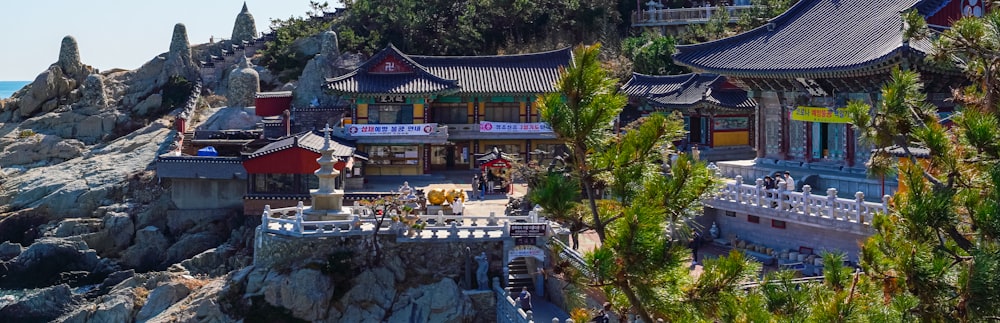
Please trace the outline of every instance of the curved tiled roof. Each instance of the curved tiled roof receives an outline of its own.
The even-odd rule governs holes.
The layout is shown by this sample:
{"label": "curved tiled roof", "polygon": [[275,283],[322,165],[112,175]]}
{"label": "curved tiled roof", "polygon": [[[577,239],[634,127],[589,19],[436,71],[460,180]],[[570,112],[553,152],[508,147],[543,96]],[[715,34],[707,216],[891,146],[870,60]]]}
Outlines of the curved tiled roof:
{"label": "curved tiled roof", "polygon": [[[326,138],[311,131],[306,131],[281,138],[268,144],[249,155],[249,159],[251,159],[266,155],[279,151],[294,147],[300,147],[316,153],[321,153]],[[350,157],[352,156],[367,160],[367,155],[356,153],[355,145],[341,141],[337,138],[331,138],[330,144],[334,151],[333,155],[339,157]]]}
{"label": "curved tiled roof", "polygon": [[426,68],[429,72],[447,79],[457,79],[460,87],[459,93],[546,93],[555,91],[555,83],[558,79],[560,67],[566,67],[572,57],[572,50],[567,48],[545,52],[513,55],[473,56],[425,56],[411,55],[410,58]]}
{"label": "curved tiled roof", "polygon": [[622,87],[622,91],[630,97],[644,99],[655,107],[682,109],[701,104],[706,104],[729,109],[755,109],[756,101],[749,97],[745,91],[738,89],[723,89],[722,85],[725,81],[725,77],[714,74],[689,74],[666,76],[655,76],[633,73],[632,78]]}
{"label": "curved tiled roof", "polygon": [[929,40],[904,41],[902,33],[903,24],[900,12],[914,8],[924,15],[938,11],[941,0],[801,0],[781,15],[771,20],[769,24],[735,36],[696,45],[678,46],[673,58],[678,63],[701,71],[738,76],[792,76],[798,77],[823,76],[833,72],[859,72],[891,61],[902,53],[909,52],[924,54],[931,50]]}
{"label": "curved tiled roof", "polygon": [[[447,94],[454,93],[481,94],[546,93],[555,91],[554,84],[558,78],[560,68],[568,65],[573,54],[570,48],[545,52],[513,55],[473,56],[432,56],[406,55],[391,45],[367,61],[354,71],[345,75],[327,80],[328,87],[335,92],[349,94]],[[367,73],[372,66],[380,62],[390,54],[399,58],[412,69],[412,73],[383,74]]]}

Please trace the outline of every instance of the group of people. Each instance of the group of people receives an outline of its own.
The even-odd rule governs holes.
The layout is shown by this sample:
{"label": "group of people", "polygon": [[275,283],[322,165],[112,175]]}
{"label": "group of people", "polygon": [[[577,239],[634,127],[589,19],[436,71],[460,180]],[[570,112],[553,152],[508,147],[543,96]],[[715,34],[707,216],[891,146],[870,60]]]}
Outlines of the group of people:
{"label": "group of people", "polygon": [[495,175],[490,171],[485,171],[482,173],[476,174],[473,179],[472,184],[473,191],[479,191],[479,200],[484,200],[486,194],[493,194],[496,183],[503,181],[499,177]]}
{"label": "group of people", "polygon": [[786,171],[784,172],[776,172],[771,176],[765,176],[763,180],[763,184],[765,189],[772,190],[787,191],[791,192],[796,190],[796,186],[794,178],[790,174],[790,172]]}

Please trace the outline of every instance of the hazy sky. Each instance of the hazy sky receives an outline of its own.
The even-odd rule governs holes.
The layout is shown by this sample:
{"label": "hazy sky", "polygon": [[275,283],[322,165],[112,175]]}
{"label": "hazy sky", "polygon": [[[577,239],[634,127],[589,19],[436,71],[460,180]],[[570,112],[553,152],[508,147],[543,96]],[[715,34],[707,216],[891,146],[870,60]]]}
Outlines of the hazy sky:
{"label": "hazy sky", "polygon": [[[61,41],[64,36],[71,35],[77,39],[82,62],[103,71],[113,68],[135,69],[154,57],[168,50],[173,28],[176,23],[185,23],[191,44],[207,43],[212,35],[217,39],[230,37],[235,19],[243,4],[244,0],[169,0],[165,1],[133,0],[19,0],[0,2],[0,68],[0,81],[31,80],[57,60]],[[291,16],[305,16],[309,9],[309,0],[246,0],[247,5],[256,22],[258,32],[269,30],[270,18],[287,18]],[[332,7],[337,1],[329,1]]]}

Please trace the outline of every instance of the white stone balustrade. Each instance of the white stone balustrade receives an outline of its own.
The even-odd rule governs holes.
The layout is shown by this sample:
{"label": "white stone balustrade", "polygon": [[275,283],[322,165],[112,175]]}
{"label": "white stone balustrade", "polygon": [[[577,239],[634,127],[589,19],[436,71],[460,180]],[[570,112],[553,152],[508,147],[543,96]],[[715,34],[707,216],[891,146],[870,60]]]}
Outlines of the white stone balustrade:
{"label": "white stone balustrade", "polygon": [[784,190],[769,190],[764,188],[762,179],[757,179],[754,185],[744,184],[742,176],[736,176],[735,181],[726,183],[714,197],[705,201],[705,205],[721,210],[738,212],[784,220],[817,227],[826,227],[839,230],[866,233],[870,232],[870,224],[875,212],[888,212],[890,196],[883,196],[881,203],[865,201],[863,192],[857,192],[854,199],[838,198],[836,188],[828,188],[824,195],[814,195],[809,185],[804,185],[801,192],[792,192]]}
{"label": "white stone balustrade", "polygon": [[[426,225],[421,229],[412,229],[400,222],[395,222],[386,216],[378,234],[396,235],[399,242],[411,242],[431,240],[444,241],[461,240],[465,241],[488,240],[499,240],[509,236],[509,223],[532,222],[532,216],[499,216],[492,212],[487,216],[461,215],[445,215],[441,213],[434,215],[417,215],[418,221]],[[272,209],[267,204],[261,216],[263,232],[282,235],[301,237],[327,237],[369,235],[376,232],[377,218],[369,212],[361,211],[354,213],[349,220],[309,221],[302,218],[305,208],[301,202],[295,207]]]}

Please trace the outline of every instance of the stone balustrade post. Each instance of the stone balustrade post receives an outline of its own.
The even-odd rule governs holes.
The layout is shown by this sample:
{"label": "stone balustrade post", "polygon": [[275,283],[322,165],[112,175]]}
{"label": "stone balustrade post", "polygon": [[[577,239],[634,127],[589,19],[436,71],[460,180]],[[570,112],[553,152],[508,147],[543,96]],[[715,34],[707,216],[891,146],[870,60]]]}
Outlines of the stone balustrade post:
{"label": "stone balustrade post", "polygon": [[529,322],[533,321],[533,312],[531,310],[527,310],[529,311],[526,311],[526,318]]}
{"label": "stone balustrade post", "polygon": [[757,178],[755,182],[755,189],[756,203],[758,207],[762,206],[761,200],[764,194],[763,181],[763,179],[759,178]]}
{"label": "stone balustrade post", "polygon": [[741,175],[737,175],[736,177],[735,175],[736,200],[738,203],[742,203],[744,199],[743,198],[743,190],[742,192],[743,184],[743,178]]}
{"label": "stone balustrade post", "polygon": [[267,225],[271,210],[269,204],[268,204],[264,206],[264,210],[262,213],[262,225],[264,229],[267,229]]}
{"label": "stone balustrade post", "polygon": [[488,221],[487,224],[489,226],[494,226],[498,224],[497,218],[494,211],[491,211],[487,220]]}
{"label": "stone balustrade post", "polygon": [[436,223],[435,226],[443,227],[445,224],[444,215],[442,210],[438,210],[436,220],[435,219]]}
{"label": "stone balustrade post", "polygon": [[359,216],[355,214],[355,215],[352,216],[351,229],[352,230],[361,230],[361,226],[362,224]]}
{"label": "stone balustrade post", "polygon": [[571,319],[568,319],[564,322],[568,323],[572,323],[576,322],[574,320],[570,318]]}
{"label": "stone balustrade post", "polygon": [[807,184],[802,186],[803,194],[803,213],[807,216],[811,216],[811,211],[812,213],[811,206],[811,186]]}
{"label": "stone balustrade post", "polygon": [[458,238],[459,240],[459,230],[456,222],[452,222],[448,230],[449,232],[449,238],[457,240]]}
{"label": "stone balustrade post", "polygon": [[883,195],[882,200],[882,212],[884,213],[888,213],[889,206],[891,201],[891,196],[889,195]]}
{"label": "stone balustrade post", "polygon": [[[303,221],[303,217],[302,208],[298,208],[298,211],[295,216],[295,232],[302,234],[303,232],[303,227],[302,223]],[[301,207],[301,201],[299,204],[300,204]]]}
{"label": "stone balustrade post", "polygon": [[836,211],[836,206],[837,192],[836,188],[827,188],[827,201],[828,213],[831,219],[837,219],[835,209]]}
{"label": "stone balustrade post", "polygon": [[865,210],[864,199],[864,193],[860,191],[855,193],[856,201],[856,215],[857,215],[856,219],[859,225],[864,223],[864,214]]}

